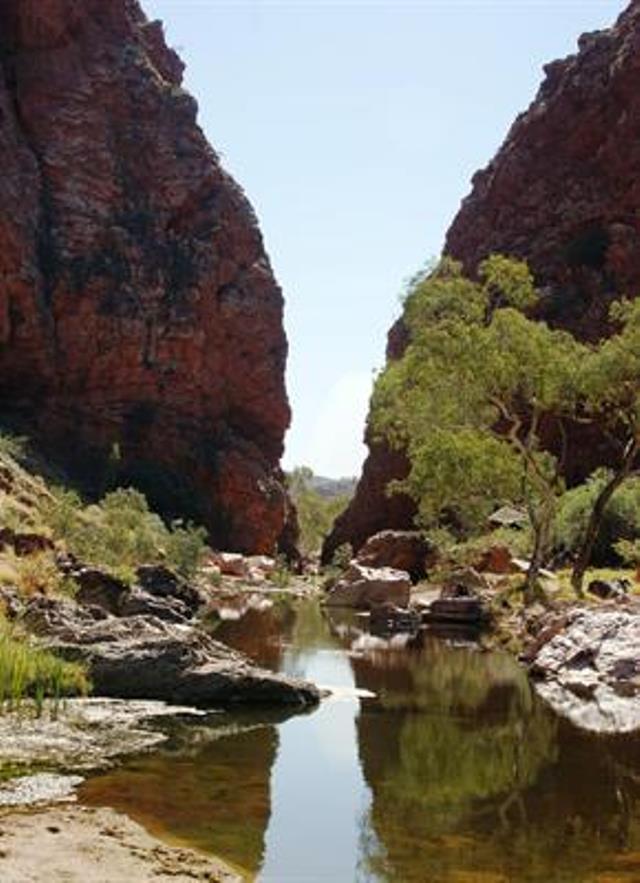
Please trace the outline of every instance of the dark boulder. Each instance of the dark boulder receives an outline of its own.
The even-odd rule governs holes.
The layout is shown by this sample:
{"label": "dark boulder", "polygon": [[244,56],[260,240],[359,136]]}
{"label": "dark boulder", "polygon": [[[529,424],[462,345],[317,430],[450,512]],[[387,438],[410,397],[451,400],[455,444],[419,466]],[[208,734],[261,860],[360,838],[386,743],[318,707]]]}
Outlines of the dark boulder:
{"label": "dark boulder", "polygon": [[93,619],[91,611],[73,603],[33,597],[23,618],[29,628],[40,637],[44,646],[67,659],[82,661],[87,664],[95,695],[128,699],[158,699],[174,704],[207,708],[243,704],[309,706],[319,702],[320,691],[310,683],[276,674],[254,666],[247,657],[216,641],[201,630],[190,626],[165,622],[153,616],[105,617],[100,620]]}
{"label": "dark boulder", "polygon": [[599,579],[592,580],[587,587],[587,592],[604,600],[613,599],[621,599],[626,598],[631,587],[630,582],[623,578],[608,581]]}
{"label": "dark boulder", "polygon": [[370,537],[360,549],[357,556],[358,562],[364,566],[374,568],[387,567],[408,572],[414,583],[425,578],[429,567],[433,566],[437,558],[437,551],[434,543],[417,531],[383,530]]}

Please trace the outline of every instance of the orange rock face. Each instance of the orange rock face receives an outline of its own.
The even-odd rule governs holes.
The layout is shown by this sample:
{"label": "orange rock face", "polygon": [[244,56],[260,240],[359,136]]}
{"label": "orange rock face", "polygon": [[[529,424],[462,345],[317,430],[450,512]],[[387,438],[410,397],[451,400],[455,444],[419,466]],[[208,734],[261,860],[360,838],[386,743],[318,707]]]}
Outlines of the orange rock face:
{"label": "orange rock face", "polygon": [[[589,340],[607,334],[607,313],[610,302],[622,295],[637,296],[640,291],[640,24],[640,0],[633,0],[614,28],[580,37],[578,54],[546,66],[546,78],[530,108],[516,120],[502,148],[488,166],[474,177],[471,191],[448,232],[445,252],[461,260],[470,273],[489,253],[500,252],[528,260],[544,293],[542,317]],[[353,502],[337,522],[324,550],[327,558],[339,543],[350,541],[357,549],[368,536],[384,528],[410,528],[415,510],[406,498],[388,498],[384,489],[390,480],[405,477],[409,465],[402,454],[372,443]],[[579,427],[570,440],[576,453],[569,465],[569,480],[577,480],[607,459],[608,449],[600,437],[587,438]],[[405,345],[401,321],[392,329],[388,359],[400,356]]]}
{"label": "orange rock face", "polygon": [[283,299],[265,253],[256,218],[241,189],[223,169],[196,122],[197,104],[181,87],[183,64],[165,44],[160,23],[147,21],[136,0],[2,0],[0,12],[0,407],[21,417],[59,455],[99,485],[106,457],[125,476],[135,480],[167,511],[204,519],[218,544],[249,552],[273,552],[289,513],[279,463],[290,415],[284,384],[287,344],[282,325]]}

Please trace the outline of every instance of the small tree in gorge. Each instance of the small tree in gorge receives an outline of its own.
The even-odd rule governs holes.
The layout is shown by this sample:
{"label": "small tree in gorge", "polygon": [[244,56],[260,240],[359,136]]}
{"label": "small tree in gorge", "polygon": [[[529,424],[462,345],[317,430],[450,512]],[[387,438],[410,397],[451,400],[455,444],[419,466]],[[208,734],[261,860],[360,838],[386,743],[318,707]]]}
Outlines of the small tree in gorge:
{"label": "small tree in gorge", "polygon": [[373,402],[374,430],[408,450],[411,467],[407,480],[400,485],[416,499],[423,523],[434,523],[445,513],[470,527],[480,525],[493,505],[503,499],[526,501],[534,535],[534,549],[525,587],[527,600],[532,597],[549,542],[558,495],[563,491],[563,451],[556,457],[540,448],[540,422],[556,422],[559,436],[565,438],[565,422],[578,414],[581,402],[581,366],[590,350],[569,335],[527,318],[523,311],[535,303],[537,295],[526,264],[494,255],[480,265],[478,283],[463,277],[460,266],[446,258],[430,276],[420,281],[407,299],[405,317],[411,341],[402,359],[391,363],[377,382]]}
{"label": "small tree in gorge", "polygon": [[591,350],[581,366],[581,383],[583,390],[583,409],[581,420],[597,424],[608,437],[612,452],[618,453],[615,464],[608,472],[591,510],[582,542],[579,548],[572,574],[572,584],[577,593],[581,594],[585,574],[590,562],[608,504],[617,490],[637,470],[640,450],[640,301],[615,303],[611,308],[611,319],[620,323],[620,331]]}

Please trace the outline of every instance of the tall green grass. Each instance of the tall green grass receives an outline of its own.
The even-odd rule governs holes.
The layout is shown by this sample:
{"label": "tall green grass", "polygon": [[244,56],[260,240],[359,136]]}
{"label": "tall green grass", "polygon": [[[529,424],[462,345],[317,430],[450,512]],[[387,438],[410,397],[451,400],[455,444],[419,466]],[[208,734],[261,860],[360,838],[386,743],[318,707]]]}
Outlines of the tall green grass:
{"label": "tall green grass", "polygon": [[8,624],[0,621],[0,710],[11,710],[19,708],[27,698],[33,700],[37,713],[41,713],[46,699],[52,699],[55,706],[64,697],[76,695],[86,695],[91,687],[85,668],[81,664],[62,660],[51,652],[36,645],[27,637],[20,635]]}

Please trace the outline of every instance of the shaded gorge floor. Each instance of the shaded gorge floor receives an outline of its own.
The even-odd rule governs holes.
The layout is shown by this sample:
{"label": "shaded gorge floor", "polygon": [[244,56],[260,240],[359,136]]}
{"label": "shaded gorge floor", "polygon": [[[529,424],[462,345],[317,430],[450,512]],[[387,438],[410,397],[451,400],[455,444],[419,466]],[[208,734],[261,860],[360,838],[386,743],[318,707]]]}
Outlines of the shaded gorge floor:
{"label": "shaded gorge floor", "polygon": [[88,780],[79,791],[85,804],[115,806],[166,840],[212,852],[259,881],[304,883],[370,881],[447,881],[491,883],[502,881],[640,881],[640,737],[594,737],[559,719],[535,697],[524,673],[507,654],[482,652],[470,644],[446,641],[427,632],[388,639],[369,634],[365,618],[324,613],[314,601],[295,605],[249,606],[218,625],[215,636],[252,655],[259,663],[339,689],[315,711],[286,719],[262,713],[219,714],[200,727],[176,728],[169,742],[150,753],[135,756],[117,768]]}

